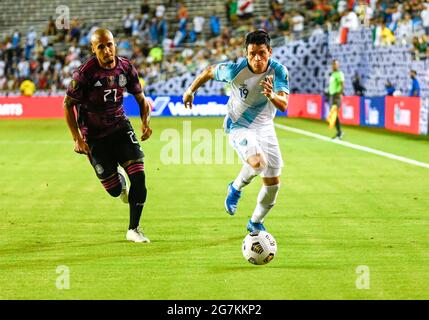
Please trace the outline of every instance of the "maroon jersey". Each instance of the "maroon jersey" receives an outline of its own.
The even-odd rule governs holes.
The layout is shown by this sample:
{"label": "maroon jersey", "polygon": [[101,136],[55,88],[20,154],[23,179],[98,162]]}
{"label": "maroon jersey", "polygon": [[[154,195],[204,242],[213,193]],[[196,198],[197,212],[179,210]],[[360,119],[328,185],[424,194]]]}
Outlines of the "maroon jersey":
{"label": "maroon jersey", "polygon": [[131,94],[135,95],[143,92],[138,77],[138,72],[128,59],[121,57],[116,57],[116,66],[111,69],[105,69],[99,66],[98,59],[94,56],[85,62],[73,72],[73,77],[67,90],[66,94],[72,98],[78,101],[78,122],[81,132],[85,139],[92,138],[101,138],[121,129],[132,128],[129,121],[124,112],[123,103],[123,96],[125,89]]}

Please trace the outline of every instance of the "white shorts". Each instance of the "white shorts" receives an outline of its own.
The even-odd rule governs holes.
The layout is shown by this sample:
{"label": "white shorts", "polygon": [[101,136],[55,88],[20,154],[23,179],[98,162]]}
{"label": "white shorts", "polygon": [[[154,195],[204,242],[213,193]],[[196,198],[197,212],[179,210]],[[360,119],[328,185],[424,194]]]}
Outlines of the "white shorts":
{"label": "white shorts", "polygon": [[272,125],[254,129],[244,128],[240,128],[232,129],[229,133],[229,141],[231,145],[237,153],[243,163],[247,163],[248,158],[257,154],[263,154],[267,161],[267,166],[261,174],[262,177],[278,177],[281,173],[281,169],[284,165],[278,141],[274,127]]}

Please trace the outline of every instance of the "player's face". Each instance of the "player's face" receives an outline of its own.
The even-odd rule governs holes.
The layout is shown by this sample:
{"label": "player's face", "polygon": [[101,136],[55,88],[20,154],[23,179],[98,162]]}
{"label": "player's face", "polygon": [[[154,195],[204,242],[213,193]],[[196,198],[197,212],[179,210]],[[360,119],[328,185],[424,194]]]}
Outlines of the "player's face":
{"label": "player's face", "polygon": [[101,66],[109,68],[114,66],[115,59],[116,53],[116,49],[113,37],[111,34],[104,34],[97,37],[92,43],[92,52],[95,53],[98,60]]}
{"label": "player's face", "polygon": [[337,71],[339,69],[339,65],[338,61],[333,61],[332,63],[332,67],[333,71]]}
{"label": "player's face", "polygon": [[272,48],[268,48],[265,44],[260,45],[254,44],[249,44],[247,47],[246,54],[248,62],[251,68],[254,73],[261,73],[265,72],[268,66],[268,61],[272,54]]}

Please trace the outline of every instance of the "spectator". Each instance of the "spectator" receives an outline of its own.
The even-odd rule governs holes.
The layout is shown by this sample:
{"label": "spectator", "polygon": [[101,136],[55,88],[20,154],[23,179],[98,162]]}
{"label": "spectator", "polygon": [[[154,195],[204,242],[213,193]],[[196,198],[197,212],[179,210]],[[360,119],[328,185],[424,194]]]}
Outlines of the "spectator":
{"label": "spectator", "polygon": [[164,5],[162,4],[160,4],[156,6],[155,12],[155,16],[158,18],[163,18],[165,13],[165,9],[166,10]]}
{"label": "spectator", "polygon": [[354,94],[357,96],[364,96],[366,90],[364,86],[362,85],[360,81],[360,77],[358,73],[356,73],[353,79],[352,83],[354,90]]}
{"label": "spectator", "polygon": [[49,43],[48,47],[46,48],[45,49],[44,53],[44,57],[48,59],[51,59],[55,57],[55,49],[53,47],[52,43]]}
{"label": "spectator", "polygon": [[11,40],[12,48],[16,50],[18,48],[19,48],[21,40],[21,33],[17,30],[15,30],[12,36],[12,42]]}
{"label": "spectator", "polygon": [[347,9],[345,15],[341,18],[340,25],[341,28],[346,28],[350,31],[354,31],[359,29],[360,25],[359,19],[355,12],[349,9]]}
{"label": "spectator", "polygon": [[164,39],[166,38],[168,30],[167,29],[167,23],[164,17],[162,15],[161,17],[157,17],[153,19],[150,29],[150,30],[152,41],[155,45],[160,45],[162,44]]}
{"label": "spectator", "polygon": [[40,90],[47,90],[49,85],[49,81],[46,73],[45,72],[41,72],[38,77],[37,82],[37,88]]}
{"label": "spectator", "polygon": [[128,57],[126,58],[131,58],[132,54],[132,45],[128,38],[124,38],[119,38],[118,40],[117,47],[118,55]]}
{"label": "spectator", "polygon": [[411,84],[411,88],[409,94],[409,96],[419,97],[420,95],[420,86],[418,81],[416,77],[417,76],[417,72],[415,70],[411,70],[410,72]]}
{"label": "spectator", "polygon": [[426,35],[429,36],[429,3],[426,3],[424,4],[425,8],[421,13],[422,24]]}
{"label": "spectator", "polygon": [[70,29],[68,41],[71,42],[76,41],[74,40],[79,41],[81,33],[80,29],[80,25],[79,20],[75,17],[71,20],[70,25]]}
{"label": "spectator", "polygon": [[52,15],[49,19],[48,23],[46,27],[46,35],[51,36],[53,36],[57,34],[57,30],[56,28],[54,18],[53,20]]}
{"label": "spectator", "polygon": [[396,40],[394,35],[392,31],[387,27],[385,23],[382,23],[381,28],[381,43],[379,43],[383,46],[386,46],[394,44]]}
{"label": "spectator", "polygon": [[395,91],[396,91],[395,87],[394,86],[390,81],[389,79],[385,85],[386,90],[386,94],[389,96],[393,96]]}
{"label": "spectator", "polygon": [[5,70],[6,64],[4,60],[3,59],[2,55],[0,53],[0,77],[6,76],[5,75]]}
{"label": "spectator", "polygon": [[336,10],[339,15],[343,15],[344,13],[347,9],[347,1],[343,0],[339,0],[336,5]]}
{"label": "spectator", "polygon": [[31,50],[34,48],[36,42],[37,36],[37,34],[33,27],[30,27],[27,36],[25,50],[25,59],[28,60],[30,59]]}
{"label": "spectator", "polygon": [[30,75],[30,66],[28,60],[25,60],[23,57],[20,62],[19,62],[17,66],[18,76],[19,79],[24,79],[29,77]]}
{"label": "spectator", "polygon": [[21,84],[19,88],[20,91],[23,96],[25,96],[29,97],[33,95],[36,90],[36,87],[33,81],[28,78],[27,77]]}
{"label": "spectator", "polygon": [[126,14],[124,16],[122,20],[123,22],[123,28],[124,32],[127,36],[131,36],[132,34],[132,24],[134,19],[134,15],[131,12],[131,8],[127,8],[126,10]]}
{"label": "spectator", "polygon": [[143,15],[139,15],[135,17],[132,23],[131,32],[132,36],[135,37],[139,36],[140,35],[144,25],[144,21],[145,22],[142,16]]}
{"label": "spectator", "polygon": [[357,5],[356,5],[354,10],[356,13],[359,19],[361,25],[368,27],[373,16],[373,11],[369,5],[368,4],[366,0],[359,0]]}
{"label": "spectator", "polygon": [[163,57],[163,52],[161,48],[159,47],[153,47],[149,52],[149,57],[151,57],[152,58],[154,62],[161,62]]}
{"label": "spectator", "polygon": [[201,16],[195,16],[193,20],[193,31],[195,34],[195,40],[200,40],[201,36],[202,35],[204,26],[205,18]]}
{"label": "spectator", "polygon": [[49,42],[49,38],[47,34],[45,33],[47,32],[43,32],[40,38],[41,43],[44,49],[45,48],[48,46]]}
{"label": "spectator", "polygon": [[34,59],[39,60],[39,59],[43,59],[44,48],[41,40],[37,40],[36,43],[34,50]]}
{"label": "spectator", "polygon": [[298,38],[302,36],[304,29],[304,20],[305,22],[304,16],[299,13],[298,11],[294,10],[293,9],[291,16],[292,16],[290,21],[292,26],[292,30],[293,36],[294,38]]}
{"label": "spectator", "polygon": [[150,10],[150,5],[148,4],[148,0],[143,0],[140,7],[140,12],[143,18],[143,19],[147,20],[149,18]]}
{"label": "spectator", "polygon": [[282,19],[284,12],[283,8],[284,2],[284,0],[271,0],[270,3],[270,7],[272,14],[275,18],[278,22],[279,21]]}
{"label": "spectator", "polygon": [[396,31],[396,37],[399,43],[403,45],[409,44],[411,42],[413,33],[413,25],[410,14],[406,13],[403,20],[402,18],[398,23],[398,25]]}
{"label": "spectator", "polygon": [[288,36],[290,35],[291,27],[290,17],[288,13],[286,12],[282,17],[278,25],[278,29],[282,32],[283,36]]}
{"label": "spectator", "polygon": [[187,7],[186,6],[183,2],[179,2],[177,5],[177,14],[179,22],[180,23],[186,23],[188,19],[189,16]]}
{"label": "spectator", "polygon": [[324,32],[323,28],[319,25],[315,25],[315,26],[311,34],[311,36],[316,36],[323,35],[324,33]]}
{"label": "spectator", "polygon": [[220,19],[217,15],[217,12],[216,12],[210,16],[210,25],[211,35],[212,37],[216,37],[220,35],[220,30],[221,26],[220,23]]}
{"label": "spectator", "polygon": [[[6,90],[7,84],[7,79],[5,75],[0,75],[0,91]],[[0,62],[1,64],[1,59]]]}

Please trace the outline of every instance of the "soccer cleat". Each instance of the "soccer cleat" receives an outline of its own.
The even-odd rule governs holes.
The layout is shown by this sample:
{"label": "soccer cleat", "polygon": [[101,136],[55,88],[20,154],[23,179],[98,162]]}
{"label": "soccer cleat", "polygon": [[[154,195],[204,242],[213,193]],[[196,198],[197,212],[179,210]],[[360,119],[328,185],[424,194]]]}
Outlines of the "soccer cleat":
{"label": "soccer cleat", "polygon": [[338,132],[333,138],[332,136],[332,140],[338,140],[336,139],[341,140],[342,140],[343,136],[344,138],[344,133],[342,132],[338,134]]}
{"label": "soccer cleat", "polygon": [[129,184],[127,179],[126,176],[125,170],[120,166],[118,168],[118,173],[122,187],[122,190],[120,196],[121,200],[125,203],[129,203],[128,199],[129,189]]}
{"label": "soccer cleat", "polygon": [[127,240],[139,243],[150,243],[150,239],[146,237],[142,231],[138,226],[136,229],[130,229],[127,231],[126,238]]}
{"label": "soccer cleat", "polygon": [[231,215],[234,215],[237,209],[238,200],[240,199],[241,195],[241,191],[236,190],[233,186],[232,182],[228,185],[227,192],[227,196],[225,200],[225,208],[227,212]]}
{"label": "soccer cleat", "polygon": [[257,230],[262,231],[266,231],[265,227],[264,227],[263,223],[255,223],[250,220],[249,221],[247,225],[247,230],[251,233],[257,231]]}

